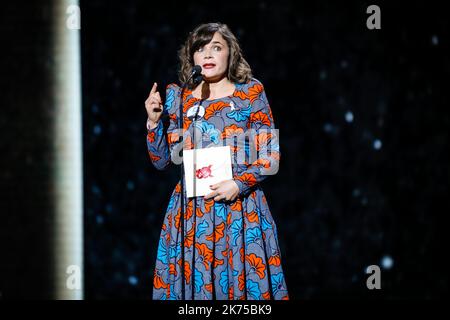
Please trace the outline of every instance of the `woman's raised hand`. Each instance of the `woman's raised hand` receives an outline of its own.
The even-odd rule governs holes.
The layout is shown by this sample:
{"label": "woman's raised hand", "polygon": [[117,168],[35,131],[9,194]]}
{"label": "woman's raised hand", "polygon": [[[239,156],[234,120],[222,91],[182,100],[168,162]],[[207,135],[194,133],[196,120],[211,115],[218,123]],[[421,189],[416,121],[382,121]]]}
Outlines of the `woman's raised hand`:
{"label": "woman's raised hand", "polygon": [[155,89],[157,89],[157,83],[155,82],[146,101],[145,102],[145,107],[148,115],[148,119],[150,123],[150,127],[152,128],[156,127],[159,120],[162,114],[163,109],[163,105],[159,92]]}

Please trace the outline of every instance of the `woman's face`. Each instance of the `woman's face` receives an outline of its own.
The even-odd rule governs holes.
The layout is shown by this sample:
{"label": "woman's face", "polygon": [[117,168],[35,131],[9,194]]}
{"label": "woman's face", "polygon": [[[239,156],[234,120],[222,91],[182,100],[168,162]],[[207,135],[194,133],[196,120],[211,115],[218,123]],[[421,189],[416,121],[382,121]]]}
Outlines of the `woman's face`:
{"label": "woman's face", "polygon": [[194,64],[202,66],[202,74],[205,80],[210,81],[216,80],[220,80],[226,74],[228,66],[229,49],[227,43],[219,32],[216,32],[210,42],[202,47],[198,48],[194,53]]}

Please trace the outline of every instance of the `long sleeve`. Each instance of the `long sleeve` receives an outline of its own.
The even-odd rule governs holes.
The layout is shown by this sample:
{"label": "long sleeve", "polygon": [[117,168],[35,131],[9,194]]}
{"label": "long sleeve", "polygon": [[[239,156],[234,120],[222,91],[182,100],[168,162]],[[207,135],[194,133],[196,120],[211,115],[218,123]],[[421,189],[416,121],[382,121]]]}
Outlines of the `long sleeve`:
{"label": "long sleeve", "polygon": [[249,128],[251,132],[250,136],[253,144],[253,149],[257,151],[256,155],[256,160],[251,161],[248,165],[247,169],[239,174],[235,174],[233,178],[238,185],[239,189],[239,194],[245,196],[251,192],[252,188],[269,176],[277,173],[279,167],[280,153],[278,138],[278,128],[276,130],[270,106],[262,84],[260,91],[253,100],[249,121]]}
{"label": "long sleeve", "polygon": [[166,88],[166,101],[164,105],[164,112],[168,113],[170,121],[166,134],[164,134],[164,128],[161,118],[158,122],[157,126],[150,130],[147,119],[147,150],[152,163],[157,170],[165,170],[171,161],[171,156],[176,147],[179,143],[178,122],[178,117],[177,112],[180,98],[178,95],[180,88],[175,84],[169,84]]}

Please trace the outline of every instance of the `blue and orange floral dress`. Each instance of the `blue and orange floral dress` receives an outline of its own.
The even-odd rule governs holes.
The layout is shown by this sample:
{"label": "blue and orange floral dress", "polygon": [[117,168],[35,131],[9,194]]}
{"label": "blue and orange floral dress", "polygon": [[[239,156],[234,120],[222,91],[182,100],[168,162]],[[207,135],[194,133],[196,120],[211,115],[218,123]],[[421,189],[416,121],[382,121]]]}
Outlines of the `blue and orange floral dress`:
{"label": "blue and orange floral dress", "polygon": [[[289,300],[288,292],[282,266],[282,259],[277,237],[277,228],[268,206],[267,200],[259,183],[267,177],[261,170],[278,161],[280,156],[279,146],[278,144],[264,157],[258,157],[255,161],[241,163],[236,161],[232,163],[233,178],[239,187],[239,196],[233,201],[222,201],[206,200],[202,197],[187,198],[184,191],[184,244],[181,236],[181,180],[177,183],[170,197],[163,223],[157,251],[157,257],[153,277],[153,300],[160,300]],[[253,77],[246,83],[235,83],[236,89],[232,95],[218,99],[204,100],[194,97],[191,90],[185,89],[182,98],[180,94],[181,88],[176,84],[169,84],[166,89],[166,102],[163,110],[169,115],[170,123],[166,131],[160,119],[156,128],[148,129],[147,140],[148,152],[153,165],[161,171],[171,164],[171,153],[179,142],[178,120],[180,99],[183,98],[183,137],[183,149],[200,148],[225,145],[234,139],[224,139],[251,129],[257,132],[256,149],[266,144],[274,136],[269,131],[261,129],[275,129],[272,113],[262,83]],[[192,138],[192,134],[185,136],[185,132],[190,132],[197,128],[195,142]],[[230,143],[232,154],[238,152],[238,145]],[[197,118],[189,116],[191,108],[196,108]],[[182,281],[184,281],[184,298],[182,294]],[[184,277],[181,276],[183,262],[184,264]],[[184,247],[184,261],[180,253]]]}

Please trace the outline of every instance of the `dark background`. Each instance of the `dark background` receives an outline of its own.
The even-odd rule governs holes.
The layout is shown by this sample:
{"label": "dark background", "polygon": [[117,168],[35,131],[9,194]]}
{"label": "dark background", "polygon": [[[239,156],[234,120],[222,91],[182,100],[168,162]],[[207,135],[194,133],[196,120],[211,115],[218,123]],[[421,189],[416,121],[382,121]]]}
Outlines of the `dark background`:
{"label": "dark background", "polygon": [[[262,183],[277,226],[286,281],[291,299],[346,298],[372,299],[439,298],[448,295],[449,276],[446,266],[446,216],[450,212],[448,202],[450,172],[448,159],[450,118],[448,110],[449,38],[448,16],[442,6],[429,1],[392,3],[359,1],[191,1],[187,2],[111,1],[81,1],[81,56],[82,66],[85,224],[85,296],[89,299],[124,298],[151,299],[152,277],[159,235],[170,194],[178,179],[178,171],[173,165],[168,171],[156,171],[147,154],[144,102],[155,80],[163,97],[167,83],[177,82],[177,51],[192,29],[204,22],[225,22],[238,38],[255,77],[263,83],[280,133],[281,159],[279,172]],[[16,150],[14,158],[8,151],[20,149],[25,154],[31,151],[26,135],[19,146],[2,135],[3,160],[13,168],[2,172],[2,195],[19,191],[15,178],[25,160]],[[2,230],[5,239],[38,220],[27,212],[28,195],[20,194],[27,199],[20,204],[9,202],[1,212],[16,214]],[[3,288],[13,288],[8,273],[22,275],[13,267],[18,255],[10,246],[5,248],[8,259],[2,261]],[[374,264],[381,266],[382,290],[367,290],[365,268]],[[368,30],[366,7],[375,3],[381,7],[381,30]],[[2,129],[21,131],[29,119],[25,111],[13,121],[1,120]],[[2,87],[10,90],[4,101],[8,111],[15,108],[14,86],[2,79]],[[14,247],[30,245],[25,237],[19,237]],[[31,58],[29,64],[41,66],[41,60]],[[27,67],[17,64],[24,75]],[[35,6],[35,18],[42,10]],[[30,36],[30,48],[37,40]],[[44,279],[45,272],[40,272],[38,279]],[[22,292],[15,288],[18,297]]]}

